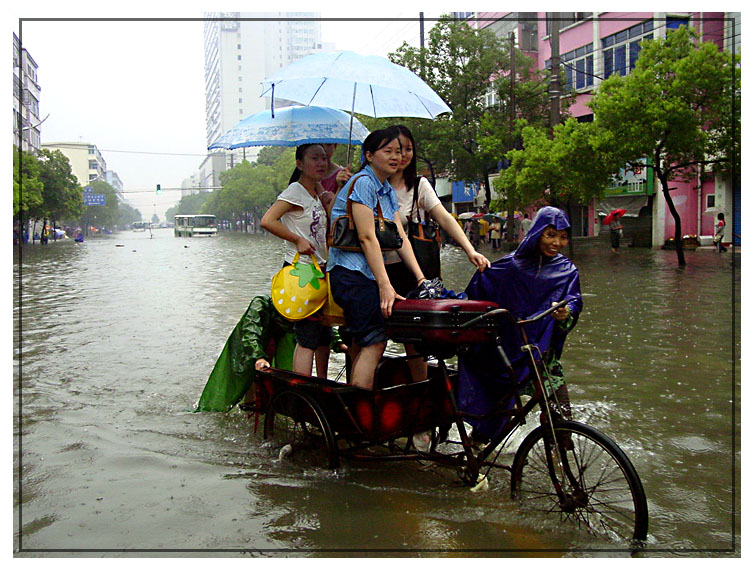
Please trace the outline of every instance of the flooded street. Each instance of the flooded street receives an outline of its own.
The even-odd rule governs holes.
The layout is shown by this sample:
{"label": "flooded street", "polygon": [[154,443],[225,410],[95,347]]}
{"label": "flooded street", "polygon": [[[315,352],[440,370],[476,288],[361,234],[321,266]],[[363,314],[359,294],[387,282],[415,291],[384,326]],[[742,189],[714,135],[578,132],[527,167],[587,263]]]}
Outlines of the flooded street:
{"label": "flooded street", "polygon": [[[455,470],[416,462],[360,463],[345,461],[340,471],[304,470],[276,458],[244,413],[191,413],[219,353],[252,297],[269,291],[270,279],[282,264],[282,241],[269,236],[222,233],[210,239],[174,238],[172,230],[122,232],[76,244],[72,241],[24,248],[22,265],[14,252],[14,547],[22,557],[159,554],[222,556],[359,556],[366,555],[439,556],[629,556],[621,547],[568,526],[550,526],[523,512],[509,499],[509,479],[500,477],[485,494],[473,494],[459,483]],[[740,556],[740,271],[734,275],[732,253],[720,255],[711,250],[686,251],[687,267],[679,271],[674,252],[627,248],[613,256],[606,242],[577,241],[573,260],[580,269],[584,308],[577,327],[568,337],[563,360],[576,420],[588,422],[612,438],[627,453],[641,477],[649,503],[649,542],[642,556]],[[442,253],[446,288],[462,291],[474,271],[461,250],[447,247]]]}

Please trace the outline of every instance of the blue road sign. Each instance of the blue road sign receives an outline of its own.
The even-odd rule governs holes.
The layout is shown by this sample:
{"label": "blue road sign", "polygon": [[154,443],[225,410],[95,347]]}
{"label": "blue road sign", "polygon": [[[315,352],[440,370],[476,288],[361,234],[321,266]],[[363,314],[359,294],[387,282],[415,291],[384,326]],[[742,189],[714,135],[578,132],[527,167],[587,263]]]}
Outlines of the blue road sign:
{"label": "blue road sign", "polygon": [[84,206],[97,205],[106,205],[106,195],[102,194],[94,194],[87,192],[83,194]]}

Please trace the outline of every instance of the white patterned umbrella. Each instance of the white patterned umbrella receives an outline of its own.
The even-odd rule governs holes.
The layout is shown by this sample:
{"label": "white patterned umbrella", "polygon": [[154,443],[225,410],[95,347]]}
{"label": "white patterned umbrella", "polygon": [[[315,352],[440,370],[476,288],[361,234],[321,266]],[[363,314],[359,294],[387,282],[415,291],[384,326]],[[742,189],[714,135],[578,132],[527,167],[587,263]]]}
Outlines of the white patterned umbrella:
{"label": "white patterned umbrella", "polygon": [[349,137],[351,116],[337,109],[315,106],[291,106],[276,109],[273,118],[271,110],[262,111],[245,118],[210,145],[208,149],[233,149],[254,146],[296,146],[307,143],[322,143],[361,144],[370,132],[356,119]]}
{"label": "white patterned umbrella", "polygon": [[307,105],[323,105],[374,117],[412,117],[433,118],[442,113],[452,112],[445,102],[420,78],[406,68],[393,63],[381,56],[365,56],[349,51],[314,53],[292,63],[263,81],[263,96],[279,97]]}
{"label": "white patterned umbrella", "polygon": [[278,97],[308,105],[322,105],[350,111],[352,118],[354,113],[377,117],[415,117],[431,119],[442,113],[451,112],[447,104],[420,78],[408,69],[379,56],[366,56],[347,51],[313,53],[294,62],[264,80],[262,96],[270,95],[274,110],[274,98]]}

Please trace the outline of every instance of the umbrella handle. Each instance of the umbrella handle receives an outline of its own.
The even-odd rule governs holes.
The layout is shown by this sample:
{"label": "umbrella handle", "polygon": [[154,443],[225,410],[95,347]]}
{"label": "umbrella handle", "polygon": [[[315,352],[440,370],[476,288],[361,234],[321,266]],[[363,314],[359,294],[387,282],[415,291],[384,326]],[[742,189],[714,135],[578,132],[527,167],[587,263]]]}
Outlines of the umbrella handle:
{"label": "umbrella handle", "polygon": [[[351,144],[354,113],[355,101],[357,84],[358,83],[354,82],[354,86],[352,100],[352,107],[350,117],[349,134],[348,139],[347,162],[347,166],[350,167],[351,163]],[[273,85],[273,92],[274,90],[274,83]]]}
{"label": "umbrella handle", "polygon": [[271,98],[271,116],[274,120],[275,115],[274,114],[274,93],[275,85],[276,84],[272,83]]}

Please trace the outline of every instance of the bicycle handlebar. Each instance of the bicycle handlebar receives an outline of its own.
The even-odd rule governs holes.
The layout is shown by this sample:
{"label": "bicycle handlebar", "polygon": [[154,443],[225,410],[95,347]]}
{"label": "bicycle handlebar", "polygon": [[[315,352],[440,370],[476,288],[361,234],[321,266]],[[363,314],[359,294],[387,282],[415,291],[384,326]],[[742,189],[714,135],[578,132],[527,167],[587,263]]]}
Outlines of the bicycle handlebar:
{"label": "bicycle handlebar", "polygon": [[520,326],[537,321],[543,318],[566,305],[569,300],[562,300],[541,313],[529,319],[515,320],[509,310],[502,308],[492,310],[482,315],[476,317],[463,324],[459,325],[461,329],[469,327],[480,321],[496,315],[504,315],[515,325]]}
{"label": "bicycle handlebar", "polygon": [[531,318],[517,321],[517,325],[522,325],[534,322],[552,313],[556,310],[561,308],[566,305],[568,300],[563,300],[552,306],[543,312]]}

